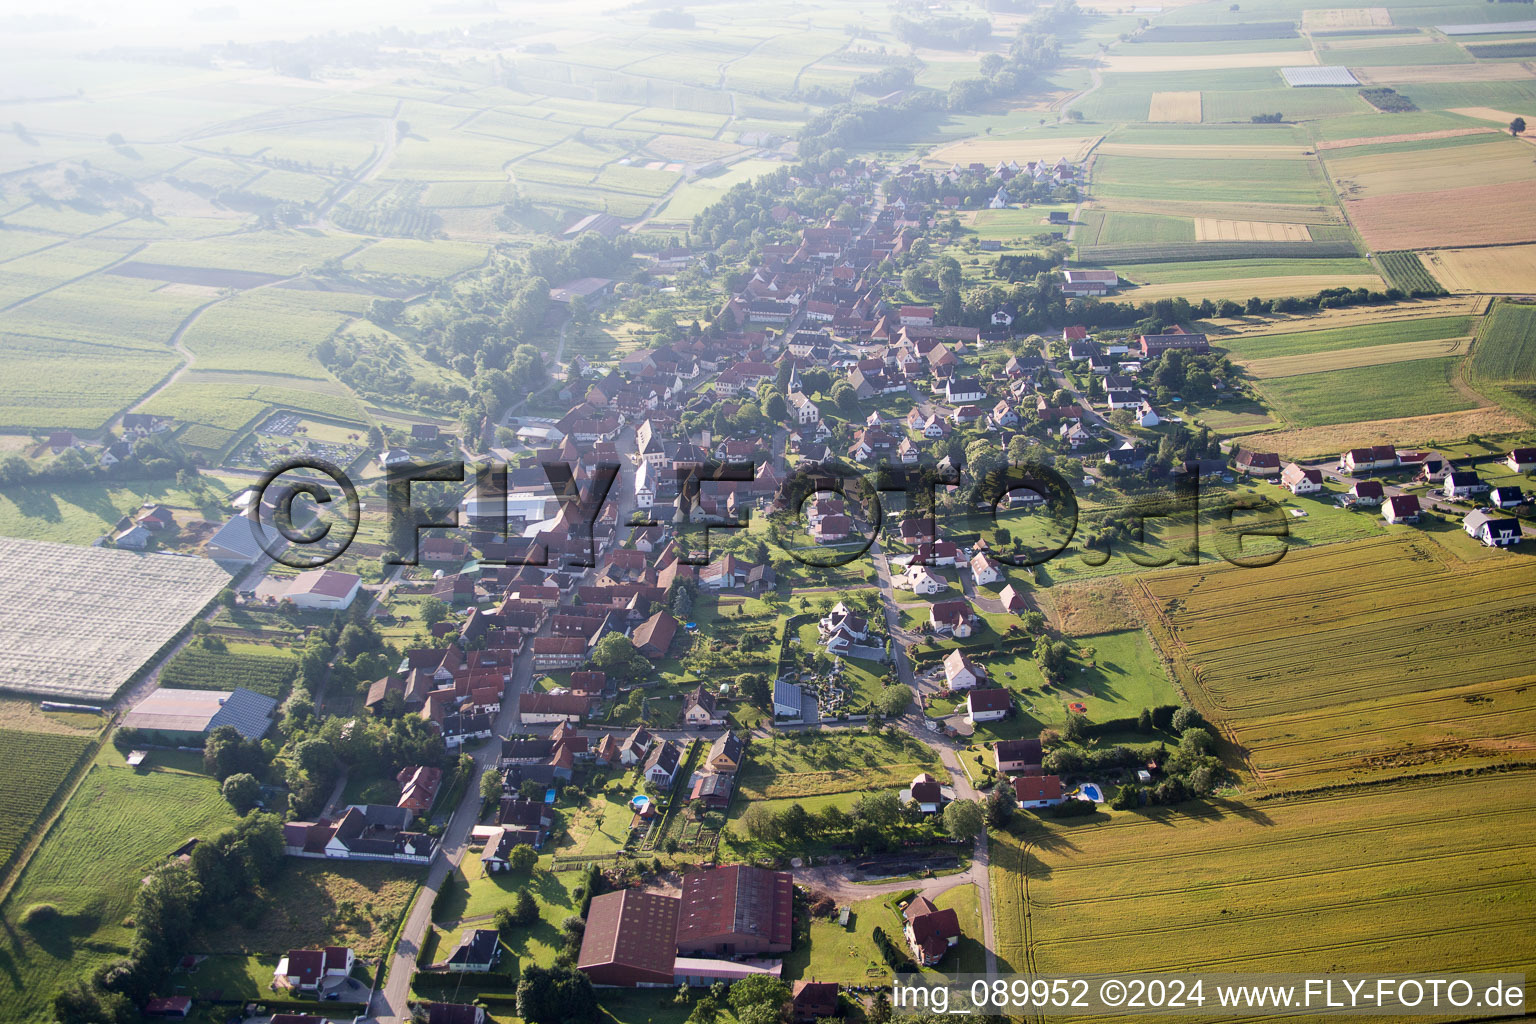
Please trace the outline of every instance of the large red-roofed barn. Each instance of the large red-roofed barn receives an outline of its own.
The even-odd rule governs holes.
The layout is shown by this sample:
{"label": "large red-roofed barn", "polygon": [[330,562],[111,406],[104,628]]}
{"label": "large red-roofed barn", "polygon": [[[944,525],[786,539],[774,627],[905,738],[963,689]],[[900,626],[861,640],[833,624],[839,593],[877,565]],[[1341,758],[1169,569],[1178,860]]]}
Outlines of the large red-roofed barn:
{"label": "large red-roofed barn", "polygon": [[793,919],[793,883],[791,874],[743,865],[732,865],[690,872],[684,877],[676,940],[679,954],[710,954],[722,956],[758,955],[788,952],[791,948]]}

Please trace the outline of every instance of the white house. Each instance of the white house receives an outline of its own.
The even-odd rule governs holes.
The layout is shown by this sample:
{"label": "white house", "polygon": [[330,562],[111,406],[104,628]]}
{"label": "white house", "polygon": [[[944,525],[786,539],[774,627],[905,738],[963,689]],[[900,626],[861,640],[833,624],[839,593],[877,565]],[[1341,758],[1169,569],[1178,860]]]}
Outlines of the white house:
{"label": "white house", "polygon": [[319,568],[304,572],[295,577],[284,592],[282,599],[304,609],[321,610],[341,610],[350,607],[360,590],[361,576],[324,568]]}
{"label": "white house", "polygon": [[977,379],[968,379],[952,378],[945,384],[945,392],[946,400],[952,404],[977,402],[985,397],[985,392]]}
{"label": "white house", "polygon": [[893,578],[893,585],[905,589],[909,589],[918,595],[930,595],[942,592],[948,588],[947,580],[927,566],[921,565],[911,565],[898,577]]}
{"label": "white house", "polygon": [[967,694],[967,720],[973,723],[1002,720],[1013,706],[1011,691],[999,688],[973,688]]}
{"label": "white house", "polygon": [[1491,547],[1507,547],[1521,542],[1521,526],[1517,520],[1503,517],[1496,517],[1480,511],[1473,511],[1464,518],[1464,529],[1467,534],[1478,539],[1485,545]]}
{"label": "white house", "polygon": [[985,669],[969,660],[959,649],[950,652],[945,658],[943,664],[947,689],[952,691],[970,689],[986,678]]}
{"label": "white house", "polygon": [[1323,490],[1323,479],[1321,471],[1302,467],[1295,462],[1287,464],[1281,472],[1280,483],[1289,489],[1293,495],[1313,494]]}
{"label": "white house", "polygon": [[1148,401],[1143,400],[1139,403],[1136,413],[1136,423],[1143,427],[1154,427],[1160,423],[1161,419]]}
{"label": "white house", "polygon": [[790,411],[796,422],[802,426],[820,422],[819,410],[815,403],[802,393],[797,391],[792,393],[788,396],[788,403]]}
{"label": "white house", "polygon": [[973,575],[974,581],[978,586],[997,582],[1004,577],[998,562],[984,552],[979,552],[969,561],[969,567]]}
{"label": "white house", "polygon": [[680,750],[671,740],[664,740],[652,750],[646,761],[642,774],[646,781],[663,788],[670,786],[680,763]]}
{"label": "white house", "polygon": [[1536,448],[1517,448],[1510,451],[1504,461],[1505,466],[1518,473],[1523,473],[1536,470]]}
{"label": "white house", "polygon": [[1461,498],[1487,492],[1490,488],[1488,484],[1480,479],[1474,472],[1464,471],[1453,471],[1446,476],[1443,487],[1446,498]]}
{"label": "white house", "polygon": [[1028,775],[1015,777],[1013,783],[1017,805],[1020,809],[1035,809],[1053,806],[1062,802],[1062,785],[1059,777],[1055,775]]}

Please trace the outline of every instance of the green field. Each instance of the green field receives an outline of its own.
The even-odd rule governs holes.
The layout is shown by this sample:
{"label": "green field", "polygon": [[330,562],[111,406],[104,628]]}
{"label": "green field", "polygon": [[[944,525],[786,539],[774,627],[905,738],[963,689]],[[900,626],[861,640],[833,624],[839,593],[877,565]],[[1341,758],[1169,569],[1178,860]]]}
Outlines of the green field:
{"label": "green field", "polygon": [[1472,368],[1479,376],[1497,380],[1511,380],[1528,381],[1536,378],[1536,306],[1500,302],[1492,310],[1479,331],[1472,355]]}
{"label": "green field", "polygon": [[1266,401],[1293,426],[1315,426],[1446,412],[1472,408],[1478,404],[1451,384],[1458,357],[1439,357],[1360,367],[1339,369],[1266,380],[1259,387]]}
{"label": "green field", "polygon": [[1243,336],[1216,340],[1216,344],[1234,354],[1249,359],[1308,354],[1381,345],[1463,337],[1472,331],[1472,317],[1438,317],[1414,320],[1284,334]]}
{"label": "green field", "polygon": [[180,360],[172,353],[102,346],[62,340],[0,333],[0,361],[6,368],[7,382],[0,404],[0,427],[23,430],[58,428],[95,431],[175,369]]}
{"label": "green field", "polygon": [[7,782],[0,794],[0,865],[9,866],[18,849],[33,836],[40,819],[48,808],[59,787],[72,772],[94,740],[94,736],[27,732],[0,728],[0,751],[11,751],[4,759],[9,766]]}
{"label": "green field", "polygon": [[1216,202],[1259,202],[1325,205],[1331,203],[1331,194],[1320,166],[1313,160],[1213,159],[1109,155],[1097,158],[1094,174],[1098,194],[1106,198]]}
{"label": "green field", "polygon": [[1362,972],[1408,973],[1499,968],[1528,974],[1536,968],[1536,935],[1522,925],[1522,910],[1536,895],[1527,864],[1534,847],[1526,822],[1536,805],[1536,779],[1521,773],[1256,802],[1216,801],[1174,809],[1103,813],[1063,823],[1032,815],[1020,833],[994,839],[991,882],[1000,958],[1014,970],[1046,973],[1080,970],[1086,962],[1105,972],[1245,971],[1327,971],[1343,962]]}
{"label": "green field", "polygon": [[1196,240],[1193,221],[1184,218],[1117,212],[1085,211],[1082,215],[1082,224],[1073,238],[1082,245],[1111,245],[1149,243],[1192,243]]}
{"label": "green field", "polygon": [[276,698],[280,703],[286,696],[297,666],[297,660],[291,653],[242,644],[240,649],[224,651],[212,650],[200,644],[187,645],[166,665],[161,676],[161,684],[168,687],[194,689],[227,689],[241,687]]}
{"label": "green field", "polygon": [[1350,258],[1280,260],[1262,259],[1232,259],[1212,262],[1116,263],[1113,267],[1126,279],[1148,284],[1181,284],[1214,280],[1321,275],[1345,276],[1371,274],[1375,271],[1367,260]]}
{"label": "green field", "polygon": [[[169,770],[140,771],[98,765],[93,767],[1,908],[7,931],[0,945],[9,968],[0,974],[0,1021],[27,1024],[46,1019],[54,992],[69,980],[79,978],[124,952],[134,935],[126,919],[140,879],[191,836],[210,836],[233,822],[236,817],[211,778]],[[62,915],[50,924],[29,928],[20,921],[27,908],[43,902],[57,907]]]}

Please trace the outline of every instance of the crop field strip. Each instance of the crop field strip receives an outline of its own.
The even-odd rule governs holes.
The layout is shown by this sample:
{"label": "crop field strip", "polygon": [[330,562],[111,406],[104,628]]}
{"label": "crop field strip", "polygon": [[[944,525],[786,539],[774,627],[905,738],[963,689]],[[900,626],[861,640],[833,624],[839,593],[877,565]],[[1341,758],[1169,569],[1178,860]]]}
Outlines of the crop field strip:
{"label": "crop field strip", "polygon": [[1259,380],[1296,376],[1322,372],[1461,355],[1469,348],[1470,336],[1370,346],[1325,352],[1238,361],[1249,374]]}
{"label": "crop field strip", "polygon": [[87,751],[94,745],[95,736],[86,734],[45,733],[0,729],[0,749],[8,778],[0,794],[0,875],[6,871],[19,850],[25,845],[53,801],[56,793],[74,771]]}
{"label": "crop field strip", "polygon": [[[1160,811],[1067,829],[1047,821],[1031,829],[1023,845],[1011,837],[996,845],[993,880],[1001,953],[1015,969],[1048,972],[1076,969],[1088,958],[1106,972],[1197,970],[1326,969],[1342,955],[1359,970],[1471,970],[1536,961],[1536,947],[1527,929],[1512,949],[1507,943],[1513,915],[1536,887],[1525,865],[1536,842],[1528,823],[1536,790],[1527,773],[1435,781],[1238,804],[1218,803],[1215,818]],[[1200,934],[1201,942],[1159,941],[1183,933]],[[1466,828],[1446,830],[1447,819],[1465,814]],[[1477,939],[1499,937],[1497,948]]]}
{"label": "crop field strip", "polygon": [[1479,329],[1472,362],[1472,369],[1482,377],[1500,380],[1536,380],[1536,306],[1501,302],[1496,304]]}
{"label": "crop field strip", "polygon": [[[1343,546],[1290,551],[1278,565],[1264,569],[1168,574],[1139,581],[1159,613],[1159,631],[1199,689],[1206,712],[1231,729],[1262,782],[1283,787],[1304,779],[1399,772],[1402,759],[1499,760],[1508,744],[1528,746],[1536,732],[1536,694],[1508,681],[1528,678],[1536,652],[1536,575],[1522,561],[1450,567],[1427,538],[1400,535]],[[1476,653],[1475,684],[1466,684],[1468,666],[1441,664],[1434,652],[1445,649]],[[1314,670],[1320,650],[1349,659],[1347,675]]]}

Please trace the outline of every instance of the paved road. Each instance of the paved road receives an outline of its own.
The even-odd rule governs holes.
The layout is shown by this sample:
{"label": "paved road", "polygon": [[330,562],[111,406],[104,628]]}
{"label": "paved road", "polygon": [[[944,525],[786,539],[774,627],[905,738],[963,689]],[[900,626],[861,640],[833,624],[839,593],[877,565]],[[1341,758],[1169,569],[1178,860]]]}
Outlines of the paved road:
{"label": "paved road", "polygon": [[[906,635],[900,627],[900,612],[891,578],[889,559],[877,540],[869,550],[874,562],[888,629],[893,639],[892,646],[898,679],[916,692],[936,687],[919,683],[900,638]],[[975,800],[981,799],[960,763],[958,744],[938,733],[928,732],[925,717],[915,706],[897,722],[921,741],[936,749],[950,774],[957,798]],[[988,835],[983,829],[976,842],[969,877],[978,887],[984,933],[983,942],[986,952],[986,971],[992,974],[996,969],[994,916],[990,892]]]}

